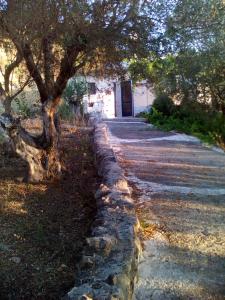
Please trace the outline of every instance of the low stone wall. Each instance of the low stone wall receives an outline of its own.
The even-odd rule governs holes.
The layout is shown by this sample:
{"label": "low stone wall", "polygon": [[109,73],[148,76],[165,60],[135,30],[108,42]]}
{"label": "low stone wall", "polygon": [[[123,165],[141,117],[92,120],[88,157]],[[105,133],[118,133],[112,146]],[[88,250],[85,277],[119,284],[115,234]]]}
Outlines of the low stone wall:
{"label": "low stone wall", "polygon": [[109,144],[108,137],[107,126],[103,123],[94,121],[94,150],[97,168],[102,179],[102,183],[95,196],[97,201],[98,211],[95,222],[92,228],[92,235],[86,239],[87,244],[83,252],[83,256],[80,265],[79,279],[75,283],[75,287],[62,299],[73,300],[85,299],[106,300],[113,299],[128,300],[132,298],[134,283],[136,279],[138,260],[141,247],[137,234],[139,226],[127,182],[124,176],[123,170],[119,166],[116,160],[114,153]]}

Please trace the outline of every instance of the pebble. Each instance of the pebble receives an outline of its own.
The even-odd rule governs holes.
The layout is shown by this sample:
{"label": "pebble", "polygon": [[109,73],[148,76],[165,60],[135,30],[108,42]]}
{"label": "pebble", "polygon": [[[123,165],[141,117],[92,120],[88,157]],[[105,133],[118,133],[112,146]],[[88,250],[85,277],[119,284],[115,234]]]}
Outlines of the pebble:
{"label": "pebble", "polygon": [[21,258],[19,257],[11,257],[10,260],[15,263],[18,264],[21,262]]}
{"label": "pebble", "polygon": [[63,271],[68,267],[64,264],[61,264],[60,267],[58,267],[57,271],[61,272],[62,271]]}

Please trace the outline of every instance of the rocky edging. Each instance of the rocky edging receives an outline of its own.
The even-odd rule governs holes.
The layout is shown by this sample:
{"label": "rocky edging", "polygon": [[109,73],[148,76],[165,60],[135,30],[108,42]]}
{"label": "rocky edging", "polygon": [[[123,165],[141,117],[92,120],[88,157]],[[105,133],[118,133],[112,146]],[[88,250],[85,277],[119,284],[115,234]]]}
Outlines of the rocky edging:
{"label": "rocky edging", "polygon": [[75,287],[62,299],[67,300],[81,300],[85,299],[106,300],[113,299],[128,300],[132,298],[134,283],[136,279],[137,272],[138,260],[141,248],[137,232],[139,227],[139,223],[135,213],[134,205],[131,197],[127,182],[124,176],[123,170],[119,166],[117,162],[113,151],[109,144],[107,128],[105,123],[94,121],[94,150],[98,172],[102,179],[102,183],[95,196],[97,202],[98,210],[95,222],[92,228],[92,235],[86,239],[87,245],[84,250],[80,265],[79,280],[75,282]]}

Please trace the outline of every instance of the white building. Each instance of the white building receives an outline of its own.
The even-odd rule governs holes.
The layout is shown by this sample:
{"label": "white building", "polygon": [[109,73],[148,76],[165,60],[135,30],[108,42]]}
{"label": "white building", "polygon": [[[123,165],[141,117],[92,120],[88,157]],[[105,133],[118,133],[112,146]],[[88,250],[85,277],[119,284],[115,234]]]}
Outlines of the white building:
{"label": "white building", "polygon": [[88,88],[89,92],[87,96],[84,97],[84,108],[86,112],[91,113],[95,113],[104,118],[109,118],[131,116],[136,116],[138,113],[149,110],[152,104],[155,97],[153,89],[148,86],[146,82],[141,82],[135,85],[132,85],[132,81],[130,80],[118,82],[111,80],[95,79],[97,78],[89,76],[86,79],[88,83]]}

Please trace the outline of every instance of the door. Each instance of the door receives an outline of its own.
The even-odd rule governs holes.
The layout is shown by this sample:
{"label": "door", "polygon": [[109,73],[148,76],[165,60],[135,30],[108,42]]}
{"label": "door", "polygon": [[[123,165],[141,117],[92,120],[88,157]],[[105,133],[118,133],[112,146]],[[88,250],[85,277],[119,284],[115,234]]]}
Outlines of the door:
{"label": "door", "polygon": [[132,105],[132,96],[131,81],[122,81],[121,84],[121,92],[122,110],[122,116],[132,116],[132,110],[133,112]]}

